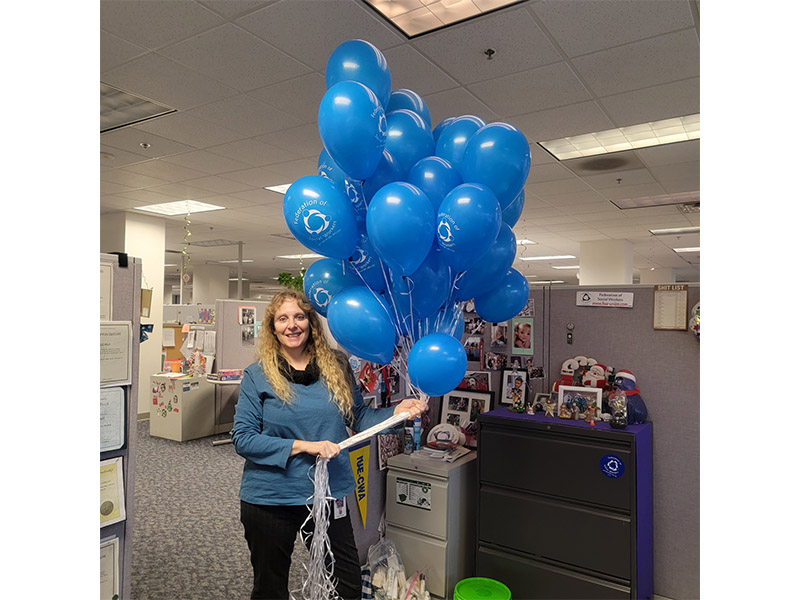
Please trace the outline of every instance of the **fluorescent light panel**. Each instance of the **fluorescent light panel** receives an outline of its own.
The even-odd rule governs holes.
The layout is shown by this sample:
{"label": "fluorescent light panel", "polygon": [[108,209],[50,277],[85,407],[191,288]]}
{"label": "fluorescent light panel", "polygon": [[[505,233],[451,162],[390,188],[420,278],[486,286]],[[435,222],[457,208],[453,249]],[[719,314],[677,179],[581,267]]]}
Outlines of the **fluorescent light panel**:
{"label": "fluorescent light panel", "polygon": [[458,23],[520,2],[520,0],[363,0],[365,2],[406,35],[409,39],[414,37]]}
{"label": "fluorescent light panel", "polygon": [[700,227],[684,227],[682,228],[675,228],[655,229],[649,230],[651,234],[656,236],[673,235],[678,235],[700,233]]}
{"label": "fluorescent light panel", "polygon": [[[223,264],[237,264],[240,262],[239,259],[227,259],[223,260],[218,260],[213,262],[215,262]],[[241,263],[250,263],[254,262],[254,259],[242,259]]]}
{"label": "fluorescent light panel", "polygon": [[200,202],[192,200],[181,200],[181,201],[137,207],[134,209],[168,216],[174,216],[183,214],[205,212],[225,209],[225,207]]}
{"label": "fluorescent light panel", "polygon": [[555,269],[579,269],[580,267],[579,265],[569,266],[555,266],[555,265],[551,267]]}
{"label": "fluorescent light panel", "polygon": [[539,142],[542,147],[559,160],[566,160],[593,156],[691,140],[700,138],[700,114],[695,114],[580,135]]}
{"label": "fluorescent light panel", "polygon": [[693,191],[681,193],[639,197],[637,198],[612,200],[612,203],[622,210],[660,206],[688,204],[699,204],[700,200],[700,191]]}
{"label": "fluorescent light panel", "polygon": [[291,255],[282,255],[276,256],[276,258],[291,259],[297,259],[318,258],[322,258],[324,255],[314,254],[295,254]]}
{"label": "fluorescent light panel", "polygon": [[174,108],[159,104],[116,88],[100,81],[100,132],[102,133],[144,121],[165,114],[176,112]]}
{"label": "fluorescent light panel", "polygon": [[195,246],[208,247],[212,247],[234,245],[238,245],[239,242],[230,240],[222,239],[214,239],[210,240],[206,240],[194,242],[191,244]]}
{"label": "fluorescent light panel", "polygon": [[537,256],[523,257],[519,257],[519,260],[526,261],[556,260],[565,259],[573,259],[577,258],[573,255],[553,255],[551,256]]}
{"label": "fluorescent light panel", "polygon": [[542,280],[540,281],[534,281],[528,282],[531,284],[562,284],[566,282],[562,280]]}
{"label": "fluorescent light panel", "polygon": [[682,248],[673,248],[674,252],[679,253],[700,252],[700,247],[686,247]]}
{"label": "fluorescent light panel", "polygon": [[285,194],[286,192],[292,184],[280,184],[282,185],[270,186],[265,186],[263,189],[270,191],[277,192],[275,193]]}
{"label": "fluorescent light panel", "polygon": [[516,244],[519,245],[534,245],[538,243],[538,242],[533,241],[526,239],[520,239],[522,240],[517,240]]}

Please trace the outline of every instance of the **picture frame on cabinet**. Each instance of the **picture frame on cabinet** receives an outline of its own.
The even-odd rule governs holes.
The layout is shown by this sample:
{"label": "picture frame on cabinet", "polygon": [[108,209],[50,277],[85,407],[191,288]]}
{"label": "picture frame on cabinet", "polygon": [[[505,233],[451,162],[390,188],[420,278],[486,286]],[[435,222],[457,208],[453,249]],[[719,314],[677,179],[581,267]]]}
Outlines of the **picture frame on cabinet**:
{"label": "picture frame on cabinet", "polygon": [[525,407],[527,398],[527,370],[507,370],[503,372],[501,395],[499,401],[501,405],[509,406],[516,405]]}
{"label": "picture frame on cabinet", "polygon": [[465,447],[477,449],[477,419],[478,415],[492,410],[493,406],[494,392],[488,391],[455,390],[443,396],[442,401],[440,422],[453,425],[466,435]]}
{"label": "picture frame on cabinet", "polygon": [[536,393],[533,402],[533,407],[535,412],[544,412],[546,403],[547,400],[551,398],[551,393],[546,392],[542,393]]}
{"label": "picture frame on cabinet", "polygon": [[560,418],[573,419],[581,419],[585,418],[586,410],[589,406],[595,406],[597,415],[602,412],[602,388],[570,386],[560,386],[558,390],[558,396],[557,413]]}

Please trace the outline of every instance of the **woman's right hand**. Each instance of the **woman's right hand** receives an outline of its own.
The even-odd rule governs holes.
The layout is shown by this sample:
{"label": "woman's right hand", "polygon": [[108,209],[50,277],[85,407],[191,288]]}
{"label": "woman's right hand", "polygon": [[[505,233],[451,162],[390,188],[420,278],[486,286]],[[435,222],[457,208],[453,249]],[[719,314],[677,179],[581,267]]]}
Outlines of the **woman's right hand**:
{"label": "woman's right hand", "polygon": [[315,456],[319,456],[323,458],[335,458],[340,452],[339,444],[327,440],[323,441],[312,442],[301,440],[295,440],[293,444],[291,454],[306,453]]}

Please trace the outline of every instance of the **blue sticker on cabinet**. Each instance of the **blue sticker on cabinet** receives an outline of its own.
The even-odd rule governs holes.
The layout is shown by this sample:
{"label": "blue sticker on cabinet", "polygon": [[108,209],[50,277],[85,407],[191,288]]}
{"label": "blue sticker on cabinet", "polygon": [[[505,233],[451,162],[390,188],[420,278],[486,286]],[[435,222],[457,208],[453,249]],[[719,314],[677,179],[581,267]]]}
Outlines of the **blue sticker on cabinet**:
{"label": "blue sticker on cabinet", "polygon": [[609,454],[603,457],[600,462],[601,471],[608,477],[613,478],[618,478],[624,473],[625,467],[624,462],[619,457]]}

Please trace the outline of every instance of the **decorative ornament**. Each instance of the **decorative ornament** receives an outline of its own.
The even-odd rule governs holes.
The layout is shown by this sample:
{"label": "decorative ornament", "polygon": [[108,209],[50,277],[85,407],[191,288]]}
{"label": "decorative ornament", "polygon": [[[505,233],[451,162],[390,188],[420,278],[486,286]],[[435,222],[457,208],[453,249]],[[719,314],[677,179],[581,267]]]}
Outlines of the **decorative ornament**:
{"label": "decorative ornament", "polygon": [[698,340],[700,339],[700,301],[694,305],[691,311],[691,317],[689,323],[689,330],[694,333]]}
{"label": "decorative ornament", "polygon": [[191,259],[189,253],[190,240],[191,232],[189,228],[191,221],[189,220],[190,214],[189,205],[187,201],[187,211],[185,215],[184,234],[184,246],[182,250],[182,254],[185,260],[183,262],[183,270],[182,279],[184,283],[188,283],[190,280],[190,275],[188,270]]}

